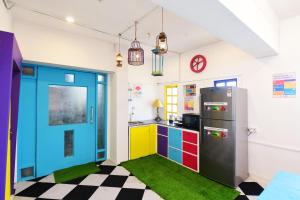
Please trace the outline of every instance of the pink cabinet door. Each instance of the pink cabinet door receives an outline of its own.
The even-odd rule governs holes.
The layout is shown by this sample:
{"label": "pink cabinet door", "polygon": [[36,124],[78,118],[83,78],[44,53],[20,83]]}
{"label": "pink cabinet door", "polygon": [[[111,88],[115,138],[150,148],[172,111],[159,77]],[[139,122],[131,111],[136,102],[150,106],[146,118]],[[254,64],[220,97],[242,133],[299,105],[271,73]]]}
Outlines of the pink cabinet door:
{"label": "pink cabinet door", "polygon": [[194,171],[198,171],[198,161],[197,156],[196,156],[183,152],[183,165],[190,168],[196,170]]}
{"label": "pink cabinet door", "polygon": [[199,146],[195,145],[189,143],[183,142],[183,151],[185,151],[192,154],[197,155],[198,155],[198,147]]}
{"label": "pink cabinet door", "polygon": [[190,132],[186,131],[183,131],[183,141],[186,141],[194,144],[198,144],[198,140],[197,133]]}

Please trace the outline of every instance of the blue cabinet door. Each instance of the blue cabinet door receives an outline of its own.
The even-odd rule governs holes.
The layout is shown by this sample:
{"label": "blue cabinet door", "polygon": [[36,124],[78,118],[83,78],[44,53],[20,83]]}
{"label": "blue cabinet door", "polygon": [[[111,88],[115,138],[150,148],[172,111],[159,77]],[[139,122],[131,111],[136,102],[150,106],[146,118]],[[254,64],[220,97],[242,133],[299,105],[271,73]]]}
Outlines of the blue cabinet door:
{"label": "blue cabinet door", "polygon": [[182,164],[182,151],[175,149],[171,147],[169,147],[169,158],[174,161],[180,164]]}
{"label": "blue cabinet door", "polygon": [[178,129],[173,128],[169,128],[169,146],[182,150],[182,131]]}

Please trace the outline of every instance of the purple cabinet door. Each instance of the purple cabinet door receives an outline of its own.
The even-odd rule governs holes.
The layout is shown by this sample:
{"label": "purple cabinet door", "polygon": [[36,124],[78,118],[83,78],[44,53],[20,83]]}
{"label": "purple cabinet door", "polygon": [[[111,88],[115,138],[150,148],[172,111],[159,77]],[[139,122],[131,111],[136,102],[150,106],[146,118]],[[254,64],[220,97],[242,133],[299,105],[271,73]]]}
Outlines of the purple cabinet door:
{"label": "purple cabinet door", "polygon": [[157,132],[158,134],[168,136],[168,127],[163,126],[159,126],[158,124],[157,128]]}
{"label": "purple cabinet door", "polygon": [[158,154],[159,154],[166,157],[168,156],[167,150],[168,142],[168,138],[164,136],[160,135],[157,135],[158,139],[157,137],[158,145]]}

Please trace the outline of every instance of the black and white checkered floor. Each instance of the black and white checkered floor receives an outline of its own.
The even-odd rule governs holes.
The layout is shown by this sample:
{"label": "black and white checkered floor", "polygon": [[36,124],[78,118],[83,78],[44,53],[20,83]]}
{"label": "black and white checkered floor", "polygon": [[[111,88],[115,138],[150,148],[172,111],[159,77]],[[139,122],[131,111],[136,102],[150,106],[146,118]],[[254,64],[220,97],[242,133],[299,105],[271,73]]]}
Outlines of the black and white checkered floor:
{"label": "black and white checkered floor", "polygon": [[[58,200],[62,199],[67,200],[115,200],[113,199],[122,200],[161,200],[162,198],[124,168],[121,166],[116,166],[107,160],[100,165],[101,171],[97,174],[93,174],[60,184],[55,184],[53,175],[48,176],[29,181],[17,183],[15,186],[16,191],[15,200],[39,200],[46,199],[51,200],[55,199]],[[235,199],[239,200],[254,200],[264,190],[257,182],[244,182],[236,189],[241,192],[240,196]]]}

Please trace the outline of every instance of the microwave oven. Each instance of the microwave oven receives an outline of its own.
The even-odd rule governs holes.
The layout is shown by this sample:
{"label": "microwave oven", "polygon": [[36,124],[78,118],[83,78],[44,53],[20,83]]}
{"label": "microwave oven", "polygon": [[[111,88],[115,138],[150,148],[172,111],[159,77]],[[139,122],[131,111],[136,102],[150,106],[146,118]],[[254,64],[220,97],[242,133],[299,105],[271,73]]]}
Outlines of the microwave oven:
{"label": "microwave oven", "polygon": [[200,129],[200,115],[195,113],[186,113],[188,114],[183,114],[182,117],[182,121],[183,127],[189,129],[197,131],[201,130]]}

